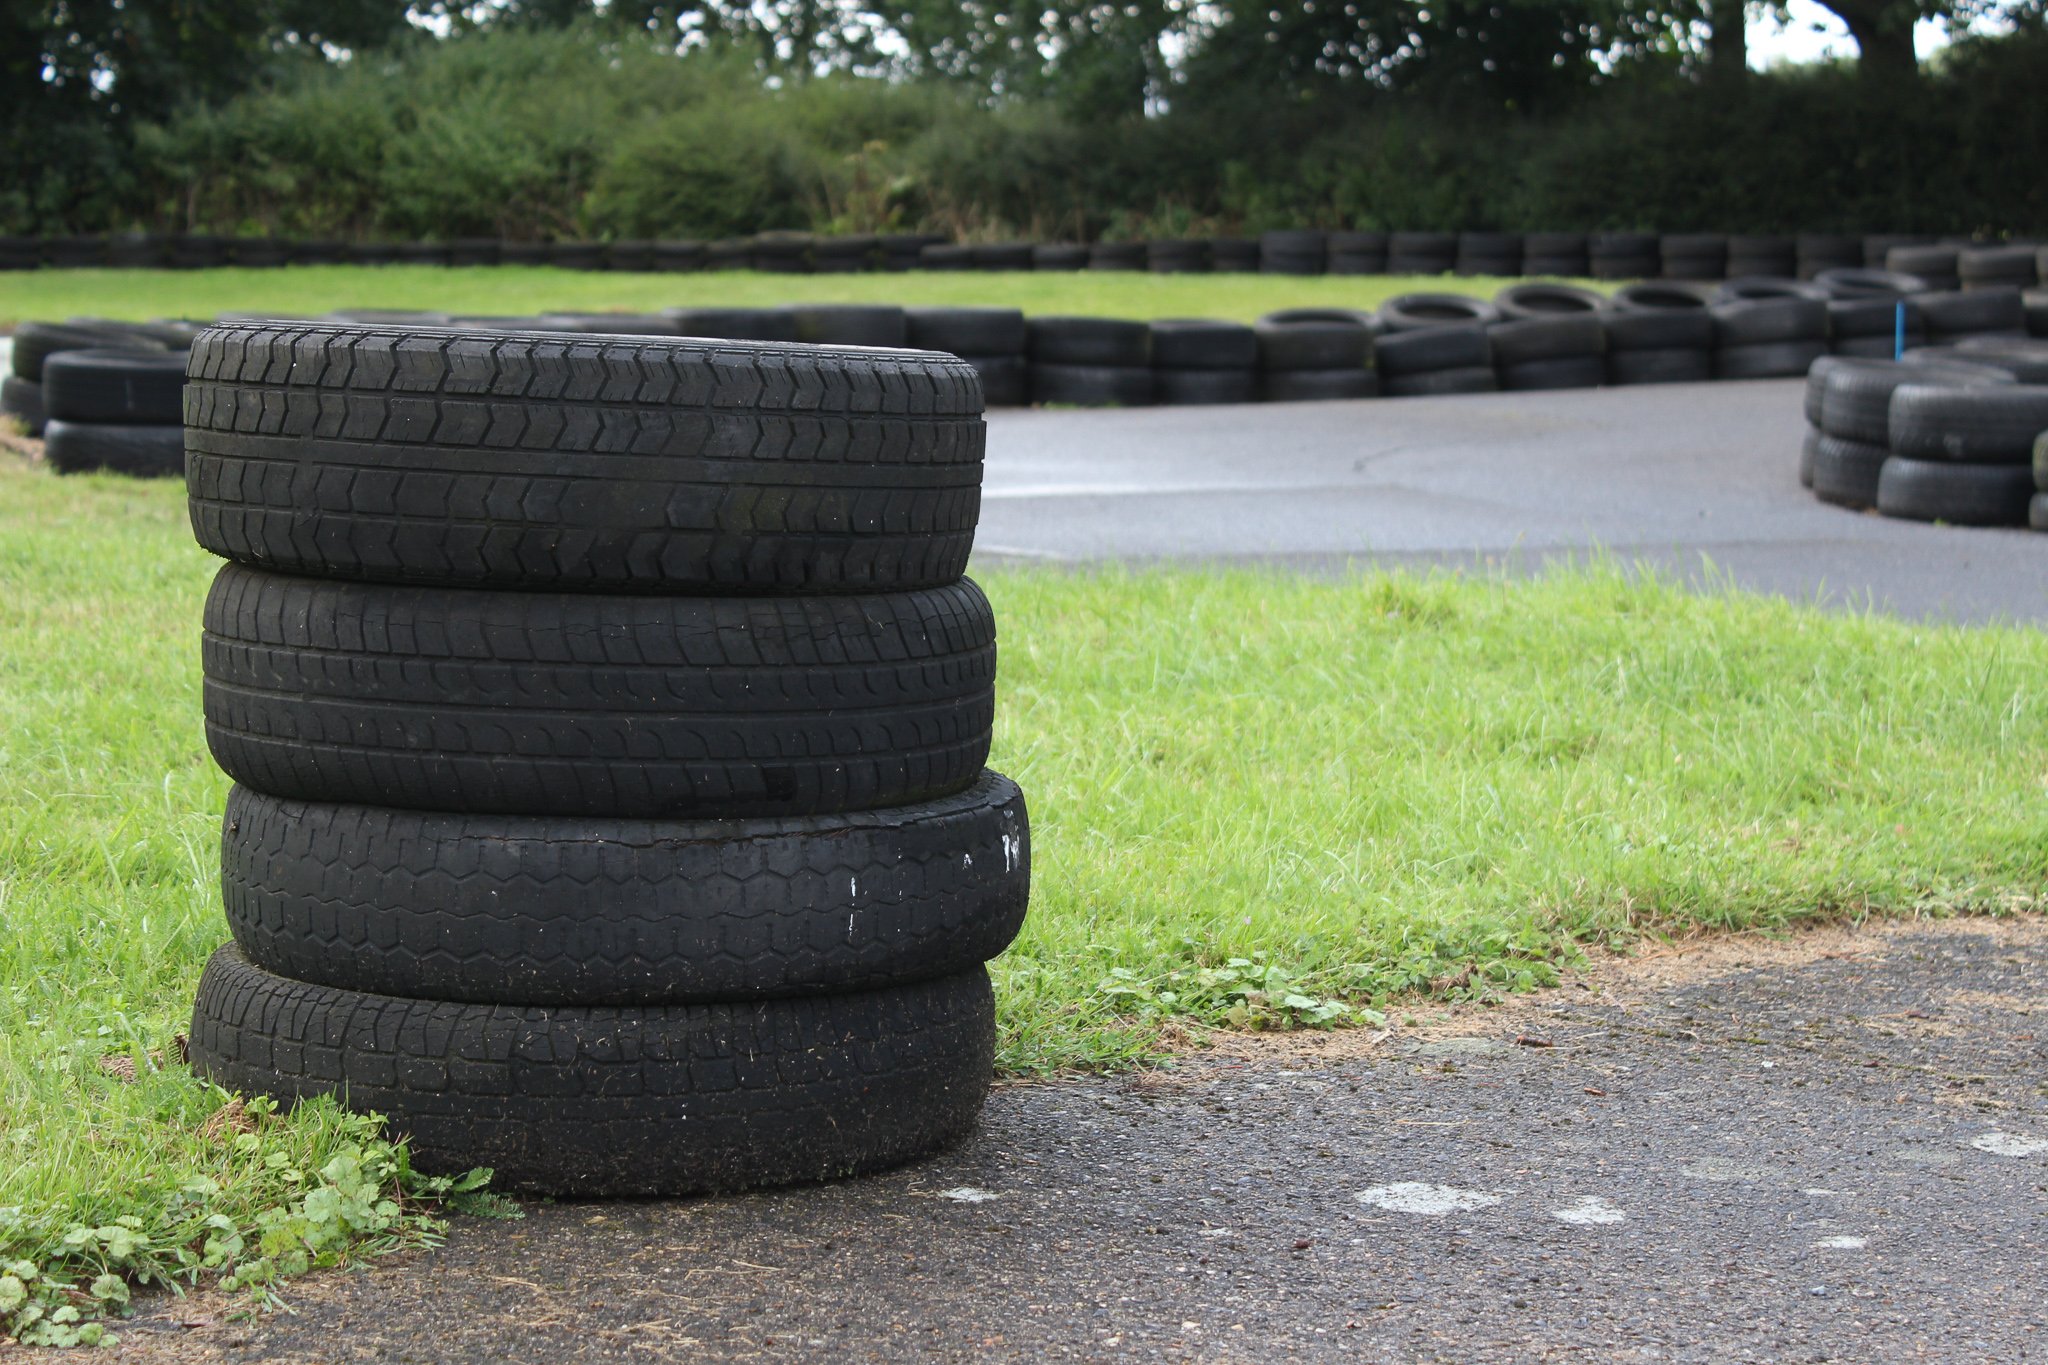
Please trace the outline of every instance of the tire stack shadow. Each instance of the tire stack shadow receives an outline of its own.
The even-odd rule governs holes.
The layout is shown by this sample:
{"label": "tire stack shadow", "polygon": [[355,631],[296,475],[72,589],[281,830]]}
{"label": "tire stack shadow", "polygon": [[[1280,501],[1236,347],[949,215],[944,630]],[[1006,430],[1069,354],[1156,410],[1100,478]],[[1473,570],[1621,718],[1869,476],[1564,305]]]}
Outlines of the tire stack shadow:
{"label": "tire stack shadow", "polygon": [[574,1196],[660,1196],[844,1176],[917,1158],[971,1129],[993,1072],[995,1009],[985,966],[1021,929],[1030,884],[1027,809],[1015,783],[986,769],[994,707],[995,629],[989,602],[963,574],[978,514],[984,432],[975,372],[943,355],[653,337],[581,337],[333,323],[219,326],[194,342],[186,407],[189,509],[200,544],[227,559],[207,600],[203,647],[207,742],[235,785],[223,823],[222,894],[234,940],[207,964],[194,1006],[192,1064],[221,1086],[291,1100],[319,1094],[386,1116],[423,1171],[492,1167],[501,1186]]}

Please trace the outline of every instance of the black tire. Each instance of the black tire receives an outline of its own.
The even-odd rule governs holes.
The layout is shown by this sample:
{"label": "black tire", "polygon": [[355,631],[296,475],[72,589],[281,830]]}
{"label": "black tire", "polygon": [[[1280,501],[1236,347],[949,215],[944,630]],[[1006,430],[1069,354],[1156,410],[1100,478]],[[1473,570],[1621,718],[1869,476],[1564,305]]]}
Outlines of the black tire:
{"label": "black tire", "polygon": [[[860,273],[872,269],[881,250],[879,238],[871,233],[820,238],[814,246],[813,263],[816,273]],[[660,250],[656,243],[656,255],[659,260]]]}
{"label": "black tire", "polygon": [[1145,243],[1147,269],[1153,273],[1204,273],[1210,270],[1208,243],[1202,240],[1182,239],[1150,240]]}
{"label": "black tire", "polygon": [[787,308],[673,308],[663,314],[673,322],[679,334],[688,337],[766,342],[795,342],[799,339],[795,313]]}
{"label": "black tire", "polygon": [[337,988],[413,998],[536,1005],[649,1005],[706,1003],[872,989],[964,972],[1002,953],[1024,923],[1029,887],[1028,819],[1022,792],[1006,777],[988,772],[959,796],[870,812],[782,820],[667,822],[458,815],[285,801],[238,786],[230,792],[222,835],[222,880],[227,922],[250,962],[282,976]]}
{"label": "black tire", "polygon": [[1556,360],[1590,358],[1595,361],[1595,371],[1600,368],[1598,362],[1605,349],[1606,335],[1600,319],[1591,312],[1529,318],[1494,324],[1487,329],[1495,364],[1503,368]]}
{"label": "black tire", "polygon": [[2035,246],[1990,246],[1963,250],[1958,254],[1957,273],[1964,289],[2004,287],[2029,288],[2038,282]]}
{"label": "black tire", "polygon": [[905,314],[907,344],[916,348],[979,357],[1022,355],[1027,347],[1027,322],[1021,309],[995,308],[910,308]]}
{"label": "black tire", "polygon": [[1827,303],[1821,298],[1780,297],[1718,303],[1709,310],[1714,322],[1716,347],[1725,350],[1737,348],[1751,349],[1768,344],[1811,341],[1820,343],[1823,354],[1828,333]]}
{"label": "black tire", "polygon": [[667,339],[611,340],[311,326],[242,326],[206,332],[192,351],[187,399],[191,519],[199,543],[223,557],[287,572],[410,583],[623,592],[858,591],[949,583],[963,572],[978,515],[984,430],[978,376],[951,357]]}
{"label": "black tire", "polygon": [[1531,251],[1523,260],[1523,275],[1530,277],[1588,278],[1593,272],[1588,255],[1539,255]]}
{"label": "black tire", "polygon": [[54,353],[44,364],[43,395],[47,416],[73,422],[168,426],[181,424],[186,355],[170,351],[77,350]]}
{"label": "black tire", "polygon": [[1964,387],[2009,386],[2012,378],[1991,367],[1957,363],[1905,362],[1832,358],[1815,364],[1809,376],[1807,399],[1809,419],[1829,435],[1840,439],[1888,448],[1890,439],[1890,409],[1893,392],[1904,384]]}
{"label": "black tire", "polygon": [[1327,259],[1326,274],[1338,276],[1355,276],[1382,275],[1387,273],[1388,257],[1384,254],[1344,252],[1331,254]]}
{"label": "black tire", "polygon": [[2003,333],[2018,337],[2026,334],[2025,306],[2017,288],[1993,288],[1968,291],[1937,291],[1916,296],[1916,301],[1930,338],[1937,342],[1970,335]]}
{"label": "black tire", "polygon": [[1301,402],[1355,400],[1378,397],[1380,391],[1378,377],[1373,370],[1350,367],[1324,370],[1284,370],[1263,372],[1257,376],[1257,398],[1265,402]]}
{"label": "black tire", "polygon": [[1027,242],[976,243],[970,247],[972,265],[976,270],[999,272],[1020,272],[1033,270],[1033,246]]}
{"label": "black tire", "polygon": [[1863,243],[1861,237],[1845,234],[1801,233],[1795,239],[1796,271],[1801,279],[1811,279],[1828,270],[1861,267],[1863,263]]}
{"label": "black tire", "polygon": [[[1738,235],[1729,237],[1725,266],[1727,278],[1763,277],[1794,278],[1798,273],[1799,257],[1794,239],[1775,235]],[[1858,263],[1854,261],[1842,261],[1846,264]]]}
{"label": "black tire", "polygon": [[2038,493],[2030,499],[2027,525],[2034,531],[2048,531],[2048,493]]}
{"label": "black tire", "polygon": [[1976,464],[2030,463],[2037,435],[2048,428],[2048,385],[1990,384],[1967,387],[1909,382],[1898,384],[1889,401],[1888,441],[1895,454],[1915,460],[1954,461]]}
{"label": "black tire", "polygon": [[1732,276],[1718,285],[1714,292],[1715,303],[1788,299],[1825,300],[1830,297],[1828,291],[1814,282],[1771,276],[1742,275]]}
{"label": "black tire", "polygon": [[649,819],[810,815],[915,803],[961,791],[974,782],[988,756],[996,657],[993,615],[973,582],[887,594],[767,598],[634,597],[400,587],[293,578],[227,565],[208,594],[202,643],[207,737],[217,762],[235,780],[280,798],[440,811]]}
{"label": "black tire", "polygon": [[2026,526],[2035,489],[2031,468],[2025,465],[1925,461],[1894,455],[1884,463],[1877,491],[1876,508],[1886,516],[1973,526]]}
{"label": "black tire", "polygon": [[1233,368],[1204,368],[1158,369],[1153,372],[1153,401],[1160,406],[1183,406],[1250,403],[1258,400],[1258,375],[1249,367]]}
{"label": "black tire", "polygon": [[1825,339],[1779,341],[1719,348],[1713,352],[1713,376],[1720,380],[1749,380],[1805,376],[1814,362],[1829,354]]}
{"label": "black tire", "polygon": [[1151,323],[1151,363],[1156,370],[1228,370],[1249,369],[1259,363],[1261,340],[1253,328],[1240,323],[1207,319],[1164,319]]}
{"label": "black tire", "polygon": [[1641,279],[1657,274],[1658,266],[1658,239],[1654,234],[1629,232],[1591,234],[1587,244],[1589,263],[1594,277],[1602,280]]}
{"label": "black tire", "polygon": [[1708,281],[1722,279],[1727,273],[1728,240],[1720,234],[1666,234],[1660,238],[1659,247],[1660,272],[1667,280]]}
{"label": "black tire", "polygon": [[1928,287],[1920,277],[1879,269],[1836,268],[1822,271],[1813,277],[1813,283],[1821,287],[1830,297],[1843,300],[1880,298],[1889,299],[1925,292]]}
{"label": "black tire", "polygon": [[1498,391],[1498,379],[1492,367],[1456,367],[1424,373],[1382,376],[1381,384],[1383,394],[1389,397],[1401,397],[1488,393]]}
{"label": "black tire", "polygon": [[706,248],[703,242],[691,239],[656,240],[653,245],[654,269],[666,273],[688,273],[702,270],[706,262]]}
{"label": "black tire", "polygon": [[1386,256],[1390,247],[1390,238],[1388,232],[1373,230],[1340,230],[1327,233],[1325,240],[1326,249],[1329,254],[1364,255]]}
{"label": "black tire", "polygon": [[1233,238],[1215,238],[1210,243],[1212,267],[1216,272],[1255,273],[1260,269],[1260,245],[1255,239]]}
{"label": "black tire", "polygon": [[1703,382],[1713,378],[1713,353],[1704,347],[1682,347],[1623,350],[1610,349],[1606,357],[1607,383],[1614,386]]}
{"label": "black tire", "polygon": [[44,364],[50,355],[69,350],[108,349],[163,351],[171,349],[162,341],[119,326],[96,323],[79,324],[28,322],[16,328],[11,338],[11,367],[16,377],[38,383],[42,381]]}
{"label": "black tire", "polygon": [[1457,294],[1425,292],[1402,295],[1388,300],[1379,309],[1377,318],[1385,334],[1465,324],[1488,324],[1500,321],[1502,316],[1498,308],[1488,301]]}
{"label": "black tire", "polygon": [[1096,242],[1089,245],[1088,269],[1095,271],[1141,271],[1145,269],[1146,255],[1144,242]]}
{"label": "black tire", "polygon": [[1455,234],[1435,232],[1394,232],[1389,235],[1388,272],[1395,275],[1440,275],[1452,271],[1457,263],[1457,240]]}
{"label": "black tire", "polygon": [[1704,313],[1712,301],[1712,291],[1701,283],[1671,280],[1640,281],[1624,286],[1613,294],[1613,308],[1625,312],[1646,311],[1699,312]]}
{"label": "black tire", "polygon": [[1560,284],[1534,283],[1511,286],[1499,292],[1493,301],[1501,316],[1509,321],[1600,313],[1606,309],[1609,300],[1595,290]]}
{"label": "black tire", "polygon": [[1915,344],[1925,336],[1925,325],[1915,304],[1903,296],[1866,295],[1858,297],[1831,300],[1826,304],[1829,335],[1836,341],[1866,338],[1895,342],[1898,329],[1898,310],[1903,307],[1906,315],[1907,345]]}
{"label": "black tire", "polygon": [[29,437],[40,437],[44,430],[46,417],[41,384],[8,373],[0,376],[0,415],[16,418]]}
{"label": "black tire", "polygon": [[1638,308],[1627,310],[1611,310],[1600,315],[1610,352],[1641,351],[1710,350],[1713,344],[1714,328],[1712,319],[1703,308],[1694,310]]}
{"label": "black tire", "polygon": [[[1897,348],[1895,340],[1889,336],[1840,336],[1830,343],[1830,354],[1846,358],[1863,359],[1894,359]],[[1914,346],[1924,339],[1920,334],[1908,333],[1906,343],[1908,347]]]}
{"label": "black tire", "polygon": [[[1399,332],[1381,337],[1377,345],[1376,364],[1384,380],[1444,370],[1493,367],[1493,355],[1486,326],[1466,324]],[[1385,386],[1390,394],[1395,389],[1390,381]]]}
{"label": "black tire", "polygon": [[1482,232],[1463,232],[1458,235],[1457,252],[1454,270],[1460,276],[1516,277],[1522,274],[1524,251],[1523,239],[1520,233]]}
{"label": "black tire", "polygon": [[1801,487],[1812,489],[1817,445],[1821,438],[1821,433],[1810,426],[1801,445],[1798,463],[1798,477]]}
{"label": "black tire", "polygon": [[1042,243],[1034,246],[1032,253],[1032,268],[1037,271],[1078,271],[1086,268],[1089,260],[1088,249],[1085,245],[1066,243]]}
{"label": "black tire", "polygon": [[1817,499],[1831,504],[1861,510],[1876,506],[1880,473],[1890,454],[1885,446],[1845,440],[1823,434],[1814,439],[1811,487]]}
{"label": "black tire", "polygon": [[1358,309],[1305,307],[1279,310],[1266,314],[1258,320],[1263,323],[1284,324],[1309,322],[1318,323],[1335,323],[1359,327],[1376,337],[1379,332],[1379,322],[1374,313]]}
{"label": "black tire", "polygon": [[1602,386],[1605,378],[1605,361],[1598,353],[1503,364],[1499,367],[1500,388],[1507,391],[1541,391],[1592,388]]}
{"label": "black tire", "polygon": [[43,433],[45,461],[59,473],[111,472],[139,477],[177,477],[185,472],[185,431],[181,426],[76,423],[51,419],[45,421]]}
{"label": "black tire", "polygon": [[1256,358],[1260,368],[1267,371],[1361,369],[1369,362],[1374,346],[1373,334],[1366,328],[1346,322],[1291,321],[1282,323],[1263,319],[1254,327]]}
{"label": "black tire", "polygon": [[798,305],[791,308],[796,325],[797,341],[815,345],[899,348],[906,344],[907,322],[904,308],[885,305]]}
{"label": "black tire", "polygon": [[1276,230],[1262,233],[1259,239],[1260,269],[1263,273],[1303,275],[1317,275],[1325,272],[1327,256],[1327,239],[1325,233],[1308,230]]}
{"label": "black tire", "polygon": [[1114,367],[1147,367],[1151,362],[1149,326],[1145,323],[1118,319],[1091,317],[1049,316],[1028,319],[1028,352],[1035,365]]}
{"label": "black tire", "polygon": [[2007,372],[2022,384],[2048,384],[2048,345],[2037,339],[1994,336],[1964,337],[1953,344],[1958,358]]}
{"label": "black tire", "polygon": [[190,1037],[190,1060],[199,1075],[230,1090],[292,1100],[331,1093],[353,1109],[383,1114],[393,1135],[410,1137],[413,1162],[422,1171],[456,1173],[478,1165],[493,1169],[495,1186],[567,1196],[667,1196],[845,1176],[898,1164],[943,1147],[971,1130],[992,1075],[995,1035],[993,999],[985,970],[874,991],[737,1004],[637,1007],[530,1007],[400,999],[290,981],[254,967],[231,945],[212,956],[199,984]]}
{"label": "black tire", "polygon": [[1029,363],[1022,355],[1004,354],[989,356],[962,356],[964,361],[975,369],[981,381],[985,407],[1021,407],[1030,402]]}
{"label": "black tire", "polygon": [[1033,361],[1030,366],[1031,401],[1035,404],[1130,407],[1150,405],[1154,399],[1154,371],[1148,367],[1130,366],[1051,364]]}

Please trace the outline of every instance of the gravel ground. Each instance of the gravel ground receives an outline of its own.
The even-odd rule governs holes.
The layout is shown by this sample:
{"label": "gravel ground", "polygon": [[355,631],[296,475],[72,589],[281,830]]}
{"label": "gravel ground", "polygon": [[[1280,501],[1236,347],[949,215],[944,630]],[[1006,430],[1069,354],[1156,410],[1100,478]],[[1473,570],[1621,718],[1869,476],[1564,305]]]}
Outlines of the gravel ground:
{"label": "gravel ground", "polygon": [[82,1358],[178,1361],[1115,1360],[1597,1361],[2048,1360],[2048,920],[1913,923],[1810,932],[1782,942],[1726,938],[1596,967],[1564,988],[1500,1006],[1436,1011],[1387,1033],[1215,1039],[1168,1070],[998,1089],[978,1135],[956,1152],[896,1174],[838,1185],[679,1203],[537,1205],[523,1223],[457,1222],[448,1247],[302,1283],[289,1313],[238,1322],[216,1297],[152,1300],[115,1350]]}

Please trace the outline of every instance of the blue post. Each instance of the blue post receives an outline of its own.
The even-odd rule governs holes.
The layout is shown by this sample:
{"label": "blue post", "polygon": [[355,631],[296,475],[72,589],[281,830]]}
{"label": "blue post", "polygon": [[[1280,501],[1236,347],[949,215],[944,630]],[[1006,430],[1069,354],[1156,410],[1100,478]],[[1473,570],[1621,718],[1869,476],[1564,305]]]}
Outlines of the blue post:
{"label": "blue post", "polygon": [[1902,297],[1895,305],[1895,360],[1902,360],[1906,344],[1906,326],[1907,306]]}

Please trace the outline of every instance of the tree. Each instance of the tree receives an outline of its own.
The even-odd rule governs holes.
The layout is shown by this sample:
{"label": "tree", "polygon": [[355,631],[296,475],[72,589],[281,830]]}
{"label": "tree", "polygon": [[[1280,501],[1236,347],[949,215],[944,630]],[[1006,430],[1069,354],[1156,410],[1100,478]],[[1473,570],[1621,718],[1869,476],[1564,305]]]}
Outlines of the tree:
{"label": "tree", "polygon": [[336,52],[382,44],[407,26],[407,0],[37,0],[0,0],[0,218],[22,226],[60,229],[80,218],[104,221],[129,188],[122,182],[129,131],[137,120],[163,118],[182,102],[224,99],[285,64],[328,60]]}

